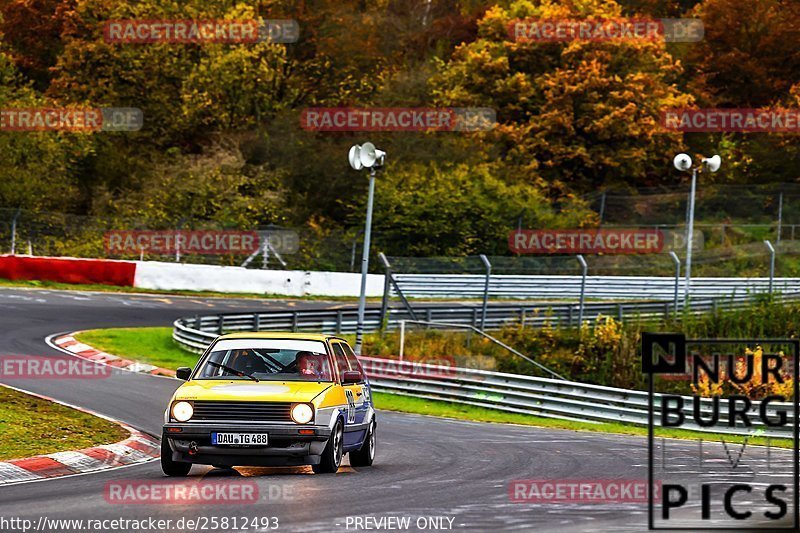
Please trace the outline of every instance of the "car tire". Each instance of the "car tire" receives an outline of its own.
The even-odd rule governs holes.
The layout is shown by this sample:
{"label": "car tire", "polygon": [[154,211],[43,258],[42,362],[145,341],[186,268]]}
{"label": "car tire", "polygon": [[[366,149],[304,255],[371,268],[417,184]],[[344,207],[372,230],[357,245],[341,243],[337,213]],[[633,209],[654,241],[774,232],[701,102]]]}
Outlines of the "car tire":
{"label": "car tire", "polygon": [[375,455],[376,439],[376,424],[373,419],[361,448],[361,449],[349,453],[350,461],[350,465],[356,467],[362,467],[371,466],[373,463]]}
{"label": "car tire", "polygon": [[333,473],[337,472],[342,460],[343,454],[343,427],[341,421],[336,423],[330,438],[323,451],[320,463],[312,466],[313,471],[318,474]]}
{"label": "car tire", "polygon": [[171,477],[183,477],[187,476],[192,466],[192,463],[181,462],[172,460],[172,451],[170,447],[166,436],[162,434],[160,462],[161,460],[161,467],[164,474]]}

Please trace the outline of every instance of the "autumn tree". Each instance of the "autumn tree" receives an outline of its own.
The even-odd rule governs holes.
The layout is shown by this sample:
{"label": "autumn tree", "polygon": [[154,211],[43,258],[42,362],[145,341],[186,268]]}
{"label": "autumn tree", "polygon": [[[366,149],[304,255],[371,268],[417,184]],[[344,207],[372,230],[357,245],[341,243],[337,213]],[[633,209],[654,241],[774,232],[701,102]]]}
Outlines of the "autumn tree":
{"label": "autumn tree", "polygon": [[[81,205],[79,192],[81,176],[79,163],[81,159],[89,156],[93,150],[92,134],[49,131],[22,131],[8,130],[0,132],[0,151],[3,155],[3,164],[0,168],[0,206],[37,210],[75,211],[86,207]],[[11,56],[0,49],[0,109],[23,109],[53,106],[53,102],[43,98],[34,91],[16,69]]]}
{"label": "autumn tree", "polygon": [[787,97],[800,71],[800,3],[792,0],[755,0],[744,2],[733,0],[706,0],[695,8],[694,15],[704,20],[705,32],[704,39],[690,48],[688,63],[692,77],[690,85],[703,105],[721,107],[758,107],[779,104]]}
{"label": "autumn tree", "polygon": [[663,41],[622,39],[602,41],[541,42],[513,39],[509,29],[514,21],[534,19],[620,18],[621,8],[613,2],[590,0],[565,4],[545,0],[540,2],[515,1],[507,8],[493,7],[479,23],[479,37],[475,42],[459,47],[448,62],[441,65],[441,74],[432,81],[433,93],[445,105],[491,107],[497,111],[498,127],[485,138],[502,146],[502,159],[515,167],[527,181],[566,190],[574,186],[583,191],[619,183],[647,185],[668,179],[669,160],[681,144],[681,136],[663,132],[658,122],[663,108],[688,106],[693,99],[675,87],[682,66],[667,52]]}
{"label": "autumn tree", "polygon": [[[426,256],[446,255],[455,256],[483,253],[503,255],[508,252],[508,233],[520,222],[526,227],[552,227],[557,226],[578,227],[590,220],[589,210],[579,201],[566,202],[559,213],[537,187],[524,183],[510,184],[499,178],[493,164],[485,163],[477,165],[409,165],[404,168],[390,167],[379,179],[375,200],[375,239],[377,248],[393,255]],[[363,194],[359,194],[353,207],[354,222],[361,222]]]}
{"label": "autumn tree", "polygon": [[22,74],[35,83],[37,88],[44,90],[48,87],[51,77],[50,68],[54,66],[63,48],[62,35],[75,5],[75,0],[6,0],[0,3],[0,32],[4,36],[3,40],[11,57]]}

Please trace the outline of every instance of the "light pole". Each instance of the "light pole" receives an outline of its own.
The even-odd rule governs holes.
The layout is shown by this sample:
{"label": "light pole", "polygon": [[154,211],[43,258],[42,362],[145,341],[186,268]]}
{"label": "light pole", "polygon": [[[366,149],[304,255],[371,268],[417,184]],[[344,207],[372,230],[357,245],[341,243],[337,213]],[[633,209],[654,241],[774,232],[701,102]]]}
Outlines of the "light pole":
{"label": "light pole", "polygon": [[369,262],[370,243],[375,181],[377,170],[384,165],[386,152],[375,148],[373,144],[368,142],[361,146],[355,145],[349,151],[349,163],[354,170],[369,169],[369,187],[361,267],[361,281],[356,334],[356,341],[354,349],[356,355],[361,355],[363,339],[366,301],[366,292]]}
{"label": "light pole", "polygon": [[690,194],[689,199],[689,212],[687,228],[686,243],[687,247],[686,254],[685,282],[684,293],[684,307],[688,306],[690,292],[691,278],[692,251],[694,218],[697,174],[705,168],[712,173],[718,171],[721,165],[721,159],[718,154],[710,158],[701,158],[701,165],[693,167],[691,157],[685,153],[681,153],[674,157],[673,163],[676,169],[680,171],[692,170],[692,177]]}

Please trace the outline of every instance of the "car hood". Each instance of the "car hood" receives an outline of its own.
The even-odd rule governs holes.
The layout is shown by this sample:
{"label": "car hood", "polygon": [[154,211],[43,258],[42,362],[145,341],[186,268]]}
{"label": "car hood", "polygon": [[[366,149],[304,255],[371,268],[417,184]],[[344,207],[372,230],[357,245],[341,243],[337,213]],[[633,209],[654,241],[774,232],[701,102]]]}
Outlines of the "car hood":
{"label": "car hood", "polygon": [[176,392],[174,400],[239,401],[291,402],[310,402],[322,392],[331,387],[334,383],[326,382],[275,381],[263,381],[258,382],[237,380],[193,380],[182,385]]}

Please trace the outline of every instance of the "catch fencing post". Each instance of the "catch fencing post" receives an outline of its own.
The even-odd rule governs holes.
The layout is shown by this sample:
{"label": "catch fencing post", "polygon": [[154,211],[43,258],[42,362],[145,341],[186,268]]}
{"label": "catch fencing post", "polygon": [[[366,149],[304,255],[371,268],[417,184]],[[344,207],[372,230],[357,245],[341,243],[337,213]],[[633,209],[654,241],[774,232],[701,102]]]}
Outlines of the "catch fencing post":
{"label": "catch fencing post", "polygon": [[775,267],[776,251],[772,243],[768,240],[764,240],[764,243],[767,247],[770,253],[770,263],[769,286],[769,294],[772,294],[773,290],[773,283],[775,271]]}
{"label": "catch fencing post", "polygon": [[578,254],[576,257],[582,268],[582,275],[580,295],[579,306],[578,327],[580,328],[582,324],[583,320],[585,299],[585,289],[588,266],[582,254]]}
{"label": "catch fencing post", "polygon": [[482,307],[481,328],[482,331],[485,330],[485,324],[487,312],[489,291],[490,285],[491,276],[491,272],[492,266],[485,254],[481,254],[479,257],[483,263],[486,270],[485,279],[483,301]]}
{"label": "catch fencing post", "polygon": [[12,220],[11,235],[11,255],[15,255],[16,243],[16,236],[17,220],[19,216],[21,208],[18,208],[16,211]]}
{"label": "catch fencing post", "polygon": [[680,275],[680,261],[678,256],[674,251],[670,251],[669,254],[673,261],[675,266],[675,272],[674,295],[674,312],[677,317],[678,310],[679,295]]}
{"label": "catch fencing post", "polygon": [[268,269],[269,265],[269,233],[266,233],[265,236],[264,241],[262,245],[262,269]]}

